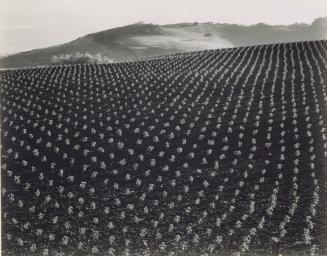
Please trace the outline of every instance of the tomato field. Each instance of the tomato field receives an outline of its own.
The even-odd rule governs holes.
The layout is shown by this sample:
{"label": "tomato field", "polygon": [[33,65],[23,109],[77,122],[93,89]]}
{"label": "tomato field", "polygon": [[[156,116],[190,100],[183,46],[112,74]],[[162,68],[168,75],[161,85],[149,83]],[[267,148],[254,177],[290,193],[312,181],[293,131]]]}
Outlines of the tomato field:
{"label": "tomato field", "polygon": [[123,63],[70,65],[0,71],[1,121],[2,235],[2,251],[4,255],[275,255],[327,255],[327,186],[327,41],[310,41],[192,52]]}

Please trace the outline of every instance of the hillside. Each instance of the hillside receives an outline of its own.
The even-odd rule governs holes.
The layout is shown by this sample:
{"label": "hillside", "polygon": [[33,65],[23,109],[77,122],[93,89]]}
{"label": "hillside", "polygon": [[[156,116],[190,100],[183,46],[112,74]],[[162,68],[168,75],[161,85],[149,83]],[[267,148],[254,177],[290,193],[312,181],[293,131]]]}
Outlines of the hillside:
{"label": "hillside", "polygon": [[[327,143],[327,41],[310,41],[193,52],[140,61],[98,65],[90,64],[0,71],[2,215],[2,250],[4,255],[162,255],[190,256],[197,255],[327,255],[326,193]],[[96,38],[98,42],[109,42],[111,33],[123,40],[119,33],[110,31]],[[161,30],[149,25],[149,33],[161,34]]]}
{"label": "hillside", "polygon": [[265,24],[260,24],[249,26],[245,26],[233,24],[191,23],[164,25],[159,25],[138,23],[123,27],[116,28],[87,35],[68,43],[47,48],[34,50],[0,58],[0,68],[25,67],[43,65],[49,65],[53,55],[82,53],[99,54],[107,57],[115,62],[138,59],[140,58],[180,52],[242,46],[257,45],[271,43],[313,40],[327,39],[327,18],[319,18],[310,25],[304,24],[297,24],[286,26],[272,26]]}

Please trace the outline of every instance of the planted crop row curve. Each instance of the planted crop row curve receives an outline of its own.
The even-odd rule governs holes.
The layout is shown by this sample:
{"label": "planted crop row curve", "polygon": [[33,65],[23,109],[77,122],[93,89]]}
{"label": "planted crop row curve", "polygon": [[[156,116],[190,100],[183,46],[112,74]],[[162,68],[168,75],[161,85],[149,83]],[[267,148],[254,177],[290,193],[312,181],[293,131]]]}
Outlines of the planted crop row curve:
{"label": "planted crop row curve", "polygon": [[171,57],[103,65],[77,65],[0,71],[1,113],[2,239],[4,254],[52,255],[228,255],[232,253],[246,255],[269,253],[275,250],[292,255],[306,254],[319,255],[326,253],[326,197],[327,119],[326,70],[327,46],[325,41],[315,41],[215,50],[182,54]]}

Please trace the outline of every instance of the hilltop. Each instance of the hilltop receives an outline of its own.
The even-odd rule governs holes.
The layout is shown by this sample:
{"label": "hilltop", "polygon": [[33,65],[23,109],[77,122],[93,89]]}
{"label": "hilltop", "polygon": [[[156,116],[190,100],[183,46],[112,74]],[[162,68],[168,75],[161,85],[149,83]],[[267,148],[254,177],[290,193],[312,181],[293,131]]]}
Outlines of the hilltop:
{"label": "hilltop", "polygon": [[116,62],[154,56],[187,51],[223,48],[285,42],[326,39],[327,23],[327,18],[320,18],[315,20],[312,24],[304,24],[280,25],[274,26],[262,23],[249,26],[233,24],[213,23],[185,23],[161,25],[138,23],[106,30],[86,35],[67,43],[51,47],[24,52],[16,54],[10,56],[0,57],[0,68],[15,68],[31,66],[46,65],[51,64],[51,57],[65,54],[88,53],[94,55],[98,54]]}

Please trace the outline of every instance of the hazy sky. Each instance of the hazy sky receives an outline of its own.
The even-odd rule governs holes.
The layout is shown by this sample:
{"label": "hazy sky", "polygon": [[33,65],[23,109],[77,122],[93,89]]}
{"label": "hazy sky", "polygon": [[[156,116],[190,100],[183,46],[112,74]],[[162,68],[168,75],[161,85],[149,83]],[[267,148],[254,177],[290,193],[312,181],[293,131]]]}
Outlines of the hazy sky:
{"label": "hazy sky", "polygon": [[288,24],[298,22],[310,23],[317,17],[327,16],[327,0],[0,0],[0,54],[18,52],[66,42],[88,33],[142,21],[151,23],[162,24],[184,22],[205,22],[209,21],[244,24],[254,24],[260,22],[272,24]]}

